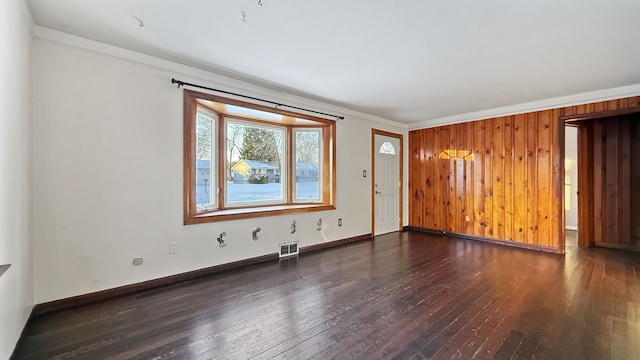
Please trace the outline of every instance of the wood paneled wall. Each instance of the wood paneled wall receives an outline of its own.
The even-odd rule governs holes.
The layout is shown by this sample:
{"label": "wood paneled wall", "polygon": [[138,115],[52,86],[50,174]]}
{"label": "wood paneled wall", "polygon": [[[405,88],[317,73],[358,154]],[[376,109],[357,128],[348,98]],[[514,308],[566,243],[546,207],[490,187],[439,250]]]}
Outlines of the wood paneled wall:
{"label": "wood paneled wall", "polygon": [[[535,112],[412,131],[409,135],[409,227],[446,231],[509,242],[515,245],[545,249],[564,253],[564,211],[563,202],[564,180],[564,119],[573,116],[640,106],[640,97],[630,98]],[[473,159],[445,160],[438,156],[445,150],[472,151]]]}
{"label": "wood paneled wall", "polygon": [[580,177],[585,179],[579,191],[580,197],[580,206],[584,207],[580,237],[584,245],[593,245],[640,250],[640,113],[617,117],[595,119],[581,122],[579,130],[580,141],[592,145],[580,153],[581,161]]}
{"label": "wood paneled wall", "polygon": [[[409,224],[413,227],[448,231],[483,237],[554,248],[559,248],[558,240],[562,219],[558,210],[561,205],[560,159],[559,146],[554,146],[564,134],[564,129],[556,109],[534,113],[503,117],[414,131],[409,134],[410,160],[410,211]],[[470,151],[474,159],[442,159],[440,155],[446,150]]]}

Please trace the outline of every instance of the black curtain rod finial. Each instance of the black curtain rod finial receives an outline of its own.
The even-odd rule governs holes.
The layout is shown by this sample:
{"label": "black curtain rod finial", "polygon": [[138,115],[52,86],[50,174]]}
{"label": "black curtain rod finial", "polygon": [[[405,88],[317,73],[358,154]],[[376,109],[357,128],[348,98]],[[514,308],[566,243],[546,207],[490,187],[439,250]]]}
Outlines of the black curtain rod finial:
{"label": "black curtain rod finial", "polygon": [[178,88],[179,88],[185,84],[181,81],[177,80],[173,78],[172,77],[171,82],[174,84],[178,84],[177,87]]}

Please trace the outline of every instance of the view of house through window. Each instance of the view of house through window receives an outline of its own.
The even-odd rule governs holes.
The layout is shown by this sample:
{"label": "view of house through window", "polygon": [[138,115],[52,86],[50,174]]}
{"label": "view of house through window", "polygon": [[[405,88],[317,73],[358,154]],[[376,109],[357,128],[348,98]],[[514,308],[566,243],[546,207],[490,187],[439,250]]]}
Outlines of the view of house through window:
{"label": "view of house through window", "polygon": [[287,160],[285,149],[285,128],[259,126],[254,124],[231,121],[226,122],[226,142],[227,146],[226,167],[226,176],[227,182],[225,203],[229,204],[254,203],[282,203],[285,199],[285,193],[286,177],[282,178]]}
{"label": "view of house through window", "polygon": [[191,169],[185,168],[185,179],[190,178],[189,183],[185,182],[185,218],[203,213],[214,215],[216,211],[235,208],[242,209],[279,205],[295,205],[298,210],[303,203],[310,206],[333,205],[333,175],[334,170],[332,140],[335,125],[333,121],[305,116],[293,116],[289,113],[284,114],[277,110],[271,111],[262,107],[241,106],[242,102],[230,100],[228,104],[221,98],[205,94],[201,97],[194,97],[195,92],[189,92],[191,103],[187,102],[196,108],[195,112],[184,111],[190,117],[185,119],[185,133],[190,133],[192,142],[185,143],[185,161]]}

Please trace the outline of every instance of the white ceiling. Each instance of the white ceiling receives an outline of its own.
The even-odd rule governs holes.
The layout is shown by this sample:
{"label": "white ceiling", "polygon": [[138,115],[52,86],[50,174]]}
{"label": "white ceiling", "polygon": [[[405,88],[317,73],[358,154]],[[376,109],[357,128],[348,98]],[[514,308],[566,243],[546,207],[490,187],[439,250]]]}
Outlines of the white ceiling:
{"label": "white ceiling", "polygon": [[[632,85],[640,84],[640,0],[462,0],[454,1],[410,0],[398,1],[330,0],[263,0],[260,6],[256,0],[26,0],[38,25],[203,69],[407,124],[519,104]],[[133,16],[143,20],[143,28]],[[244,11],[246,22],[241,19]]]}

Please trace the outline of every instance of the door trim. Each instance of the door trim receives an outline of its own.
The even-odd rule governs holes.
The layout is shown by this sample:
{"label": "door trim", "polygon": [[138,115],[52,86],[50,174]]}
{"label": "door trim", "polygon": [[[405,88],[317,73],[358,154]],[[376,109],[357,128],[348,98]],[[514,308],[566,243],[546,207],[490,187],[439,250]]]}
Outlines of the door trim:
{"label": "door trim", "polygon": [[399,185],[399,210],[398,214],[399,220],[398,229],[402,231],[403,225],[403,202],[404,194],[403,190],[404,176],[404,152],[403,135],[400,134],[372,128],[371,139],[371,185],[370,189],[371,203],[371,234],[375,237],[375,197],[374,192],[376,171],[375,162],[377,151],[375,141],[375,136],[380,135],[395,138],[399,140]]}

